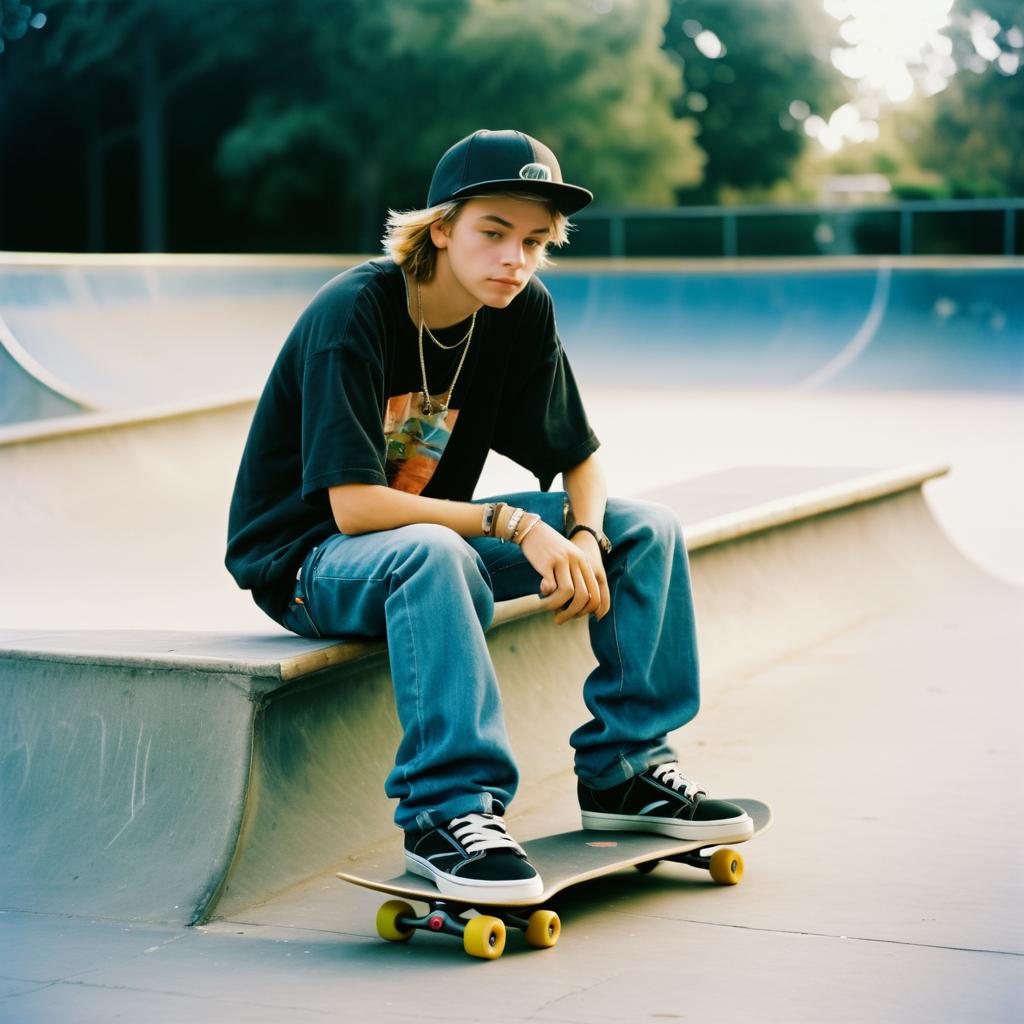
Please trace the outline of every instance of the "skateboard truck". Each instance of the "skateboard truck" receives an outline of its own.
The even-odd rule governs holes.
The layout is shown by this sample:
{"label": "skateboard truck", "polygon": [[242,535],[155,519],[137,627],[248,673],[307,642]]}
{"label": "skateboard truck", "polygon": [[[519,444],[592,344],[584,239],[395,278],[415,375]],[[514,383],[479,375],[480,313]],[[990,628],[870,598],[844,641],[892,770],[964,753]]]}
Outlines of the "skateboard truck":
{"label": "skateboard truck", "polygon": [[556,944],[561,930],[558,915],[552,911],[540,909],[534,911],[526,918],[504,909],[486,908],[491,912],[466,919],[460,915],[473,908],[461,904],[455,910],[444,900],[430,900],[427,914],[418,915],[408,903],[398,900],[391,900],[382,905],[377,914],[377,932],[383,938],[390,941],[407,941],[416,930],[426,930],[462,938],[465,951],[470,955],[485,959],[497,959],[504,951],[508,926],[522,930],[528,943],[536,948],[549,948]]}
{"label": "skateboard truck", "polygon": [[708,871],[715,882],[725,885],[734,885],[739,883],[743,874],[744,864],[742,855],[736,850],[724,847],[715,850],[708,856],[701,851],[689,852],[666,856],[652,860],[635,864],[635,869],[644,874],[651,872],[661,861],[675,862]]}

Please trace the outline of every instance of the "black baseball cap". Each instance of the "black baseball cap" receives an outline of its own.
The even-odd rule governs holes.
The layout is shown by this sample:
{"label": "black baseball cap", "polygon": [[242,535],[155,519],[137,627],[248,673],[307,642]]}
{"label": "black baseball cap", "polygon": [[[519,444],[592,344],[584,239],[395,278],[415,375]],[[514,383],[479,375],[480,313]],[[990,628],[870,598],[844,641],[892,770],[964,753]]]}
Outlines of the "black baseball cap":
{"label": "black baseball cap", "polygon": [[593,194],[584,188],[563,182],[559,164],[552,151],[541,142],[521,132],[513,130],[479,130],[456,143],[442,156],[435,169],[427,198],[427,208],[452,200],[494,191],[518,191],[541,196],[551,201],[562,214],[572,215],[593,201]]}

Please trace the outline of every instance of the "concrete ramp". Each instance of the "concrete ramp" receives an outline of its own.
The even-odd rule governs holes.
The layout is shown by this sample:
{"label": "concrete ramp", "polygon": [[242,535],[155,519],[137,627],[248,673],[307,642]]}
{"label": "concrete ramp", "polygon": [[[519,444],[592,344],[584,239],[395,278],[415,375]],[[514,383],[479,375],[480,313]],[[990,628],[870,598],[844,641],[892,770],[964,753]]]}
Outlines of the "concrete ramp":
{"label": "concrete ramp", "polygon": [[577,271],[567,259],[558,272],[544,275],[557,305],[560,329],[578,372],[589,382],[652,386],[873,391],[977,391],[1016,392],[1024,390],[1024,261],[882,260],[842,264],[763,260],[721,264],[645,264],[638,260],[618,267]]}
{"label": "concrete ramp", "polygon": [[[0,801],[6,825],[0,837],[0,907],[11,910],[183,923],[238,913],[393,840],[390,806],[381,793],[398,737],[384,645],[313,642],[291,637],[134,631],[66,632],[38,629],[0,632]],[[711,694],[839,635],[867,617],[883,617],[943,591],[978,609],[990,608],[999,630],[1021,606],[1020,592],[987,578],[950,546],[932,518],[919,488],[942,468],[893,471],[835,469],[770,471],[760,466],[682,483],[650,495],[677,508],[689,536],[706,684]],[[526,806],[571,757],[564,739],[584,714],[579,684],[593,663],[585,623],[558,628],[526,598],[502,606],[488,641],[502,684],[510,730],[524,770],[520,801]]]}
{"label": "concrete ramp", "polygon": [[34,628],[42,624],[60,628],[103,629],[114,625],[156,629],[279,630],[234,583],[223,564],[231,490],[255,403],[248,397],[218,405],[179,406],[142,415],[98,414],[0,429],[0,472],[6,499],[0,502],[0,542],[5,570],[0,574],[0,623],[7,628]]}
{"label": "concrete ramp", "polygon": [[73,395],[63,392],[61,382],[51,378],[43,368],[30,359],[13,336],[5,322],[0,317],[0,424],[37,420],[71,415],[85,411],[87,407]]}
{"label": "concrete ramp", "polygon": [[[1024,390],[1024,260],[867,259],[855,261],[601,262],[564,259],[542,276],[555,298],[561,332],[580,379],[587,384],[825,390],[958,390],[1017,392]],[[354,257],[125,256],[113,257],[0,254],[0,337],[21,364],[19,372],[0,357],[0,423],[85,410],[125,410],[240,393],[257,394],[293,322],[320,285],[358,260]]]}
{"label": "concrete ramp", "polygon": [[[353,260],[307,257],[89,257],[0,254],[0,323],[5,324],[7,338],[16,344],[26,375],[9,375],[0,362],[0,385],[8,395],[0,405],[0,423],[83,411],[139,408],[236,393],[258,394],[282,343],[299,314],[316,290]],[[70,407],[34,398],[41,386],[66,397]]]}

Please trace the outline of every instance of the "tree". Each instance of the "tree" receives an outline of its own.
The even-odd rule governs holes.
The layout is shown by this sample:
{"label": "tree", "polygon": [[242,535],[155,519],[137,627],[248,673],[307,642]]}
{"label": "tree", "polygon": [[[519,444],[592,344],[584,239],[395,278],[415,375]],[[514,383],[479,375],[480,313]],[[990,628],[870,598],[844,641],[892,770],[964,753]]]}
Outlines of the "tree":
{"label": "tree", "polygon": [[38,30],[44,27],[48,19],[45,13],[20,0],[0,0],[0,54],[4,53],[15,41],[22,39],[32,30]]}
{"label": "tree", "polygon": [[952,194],[962,196],[1024,196],[1024,10],[1016,0],[956,0],[950,34],[959,70],[945,90],[931,99],[930,114],[921,127],[916,154],[922,165],[943,175]]}
{"label": "tree", "polygon": [[[48,9],[51,29],[45,51],[46,74],[65,80],[75,91],[87,129],[90,220],[95,244],[102,226],[102,180],[105,155],[111,146],[127,138],[137,141],[139,162],[141,247],[146,252],[166,249],[165,114],[170,99],[184,86],[226,62],[238,61],[253,54],[257,40],[266,35],[276,13],[271,0],[248,0],[246,4],[223,2],[208,5],[201,0],[51,0]],[[109,126],[100,114],[102,88],[113,81],[131,97],[131,113],[123,123]]]}
{"label": "tree", "polygon": [[550,0],[542,5],[520,0],[407,0],[382,4],[363,0],[312,0],[294,11],[309,27],[310,52],[301,79],[295,77],[254,98],[247,118],[226,137],[219,164],[241,200],[270,219],[281,215],[295,194],[331,193],[330,178],[337,182],[340,210],[348,223],[357,216],[359,231],[340,228],[360,249],[375,248],[386,206],[422,206],[432,167],[445,147],[476,128],[518,127],[545,140],[560,156],[566,178],[587,181],[603,204],[671,204],[676,188],[699,181],[701,160],[692,119],[675,116],[671,106],[682,88],[679,73],[660,49],[667,6],[663,0],[588,4],[573,0]]}
{"label": "tree", "polygon": [[808,141],[789,109],[794,101],[804,105],[803,115],[816,111],[826,116],[846,95],[841,77],[829,62],[829,50],[837,27],[820,5],[800,0],[775,0],[770,5],[761,0],[672,0],[670,18],[665,30],[665,47],[682,69],[686,90],[677,100],[677,114],[690,113],[699,123],[698,143],[707,154],[706,173],[700,187],[684,194],[690,202],[716,202],[723,190],[763,190],[788,177]]}
{"label": "tree", "polygon": [[[1015,0],[958,0],[952,11],[951,22],[945,32],[952,42],[952,73],[944,89],[931,95],[919,95],[908,102],[888,109],[879,120],[881,135],[877,141],[844,148],[821,164],[833,173],[880,171],[892,181],[894,194],[902,198],[992,197],[1024,195],[1024,11]],[[926,63],[909,69],[920,78],[927,69]]]}

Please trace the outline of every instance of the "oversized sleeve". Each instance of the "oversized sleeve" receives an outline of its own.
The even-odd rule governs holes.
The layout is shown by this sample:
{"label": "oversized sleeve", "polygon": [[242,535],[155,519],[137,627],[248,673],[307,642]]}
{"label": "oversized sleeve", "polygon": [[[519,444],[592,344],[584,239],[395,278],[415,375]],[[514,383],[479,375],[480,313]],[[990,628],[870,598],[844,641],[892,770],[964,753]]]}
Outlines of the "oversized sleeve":
{"label": "oversized sleeve", "polygon": [[588,422],[582,399],[557,330],[551,296],[540,282],[535,281],[520,323],[512,370],[503,391],[497,432],[492,448],[530,471],[538,478],[542,490],[547,491],[558,474],[576,465],[598,449],[600,443]]}
{"label": "oversized sleeve", "polygon": [[341,320],[331,317],[310,327],[317,336],[307,350],[302,377],[301,449],[302,453],[302,498],[309,504],[325,504],[327,487],[347,483],[388,484],[385,471],[386,443],[383,424],[385,377],[380,330],[372,307],[363,310],[357,303]]}

